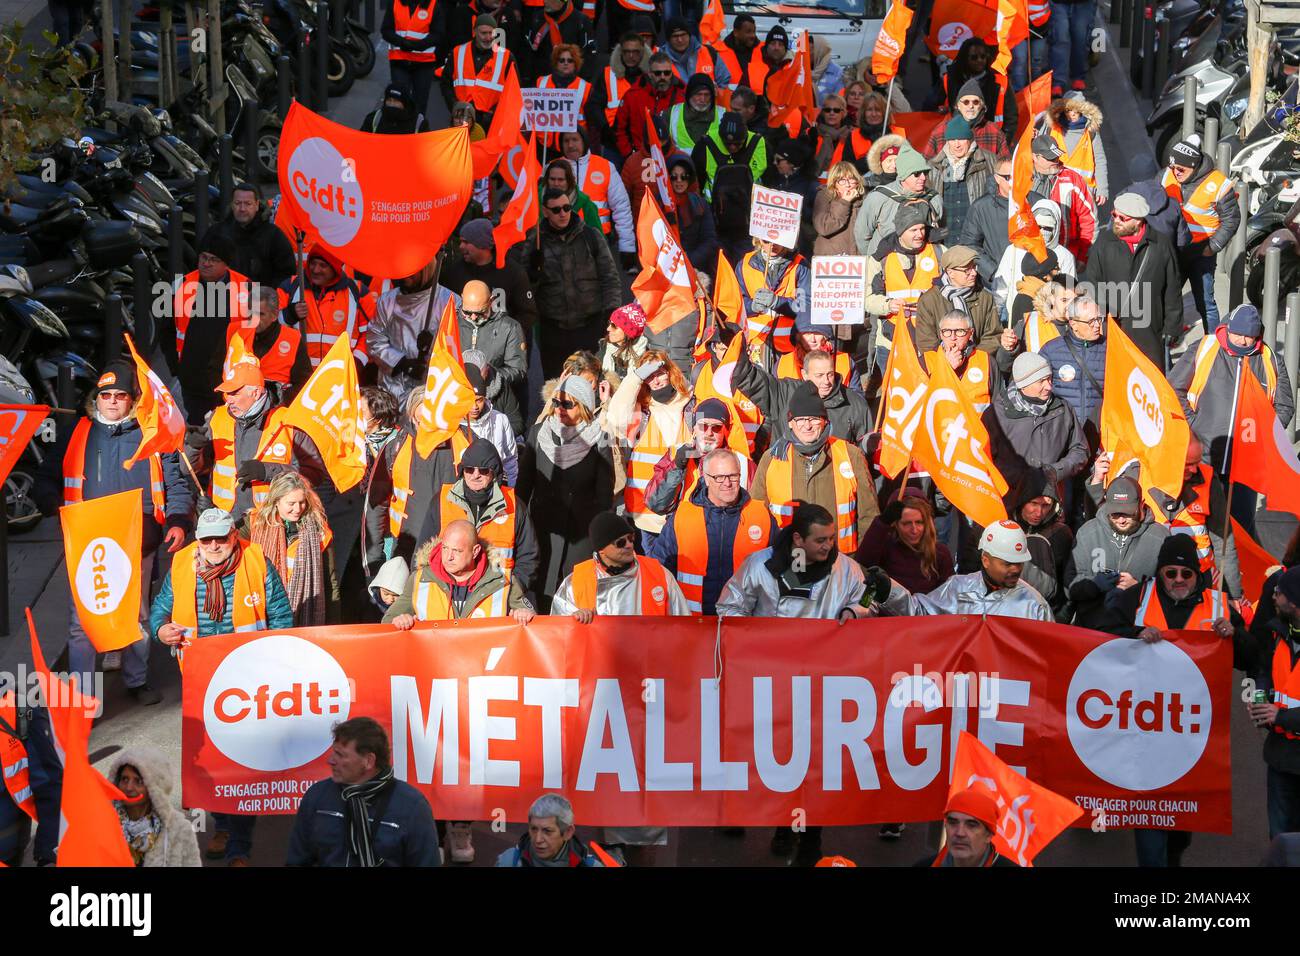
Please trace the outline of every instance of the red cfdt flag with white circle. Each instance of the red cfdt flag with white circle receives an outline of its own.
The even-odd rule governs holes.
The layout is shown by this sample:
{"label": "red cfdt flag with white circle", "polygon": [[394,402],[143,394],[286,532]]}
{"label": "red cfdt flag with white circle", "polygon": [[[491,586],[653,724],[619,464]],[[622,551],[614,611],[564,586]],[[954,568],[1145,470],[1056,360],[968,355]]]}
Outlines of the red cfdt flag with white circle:
{"label": "red cfdt flag with white circle", "polygon": [[450,236],[468,204],[472,186],[472,163],[468,132],[464,127],[410,135],[369,134],[336,124],[295,102],[283,125],[279,152],[278,177],[282,191],[282,208],[290,228],[305,232],[307,246],[318,241],[355,270],[380,278],[400,278],[412,275],[428,264]]}
{"label": "red cfdt flag with white circle", "polygon": [[4,482],[21,457],[32,437],[49,413],[49,406],[0,405],[0,483]]}
{"label": "red cfdt flag with white circle", "polygon": [[139,567],[142,551],[142,491],[138,489],[60,507],[66,564],[72,596],[79,622],[96,650],[102,652],[116,650],[132,644],[142,636],[139,626],[141,584]]}

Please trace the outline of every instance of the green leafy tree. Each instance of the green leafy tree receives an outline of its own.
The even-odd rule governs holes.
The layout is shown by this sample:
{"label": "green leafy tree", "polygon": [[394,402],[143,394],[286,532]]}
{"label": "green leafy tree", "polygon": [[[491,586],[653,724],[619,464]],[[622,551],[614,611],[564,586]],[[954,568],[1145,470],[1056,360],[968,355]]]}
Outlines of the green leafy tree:
{"label": "green leafy tree", "polygon": [[77,137],[85,112],[85,96],[78,83],[91,67],[69,49],[59,49],[56,34],[45,32],[48,48],[39,48],[23,38],[23,24],[13,23],[0,30],[0,190],[7,189],[14,181],[17,174],[40,168],[39,154],[64,137]]}

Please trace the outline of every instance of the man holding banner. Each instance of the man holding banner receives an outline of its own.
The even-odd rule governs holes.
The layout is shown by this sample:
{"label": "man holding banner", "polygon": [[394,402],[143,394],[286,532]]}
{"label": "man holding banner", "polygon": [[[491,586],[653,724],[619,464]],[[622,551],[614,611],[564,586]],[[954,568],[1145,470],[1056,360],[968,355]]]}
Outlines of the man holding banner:
{"label": "man holding banner", "polygon": [[[66,534],[85,521],[75,505],[139,489],[144,507],[139,553],[128,550],[122,529],[105,529],[98,519],[85,529],[88,547],[106,549],[110,557],[114,548],[137,567],[141,624],[147,619],[150,584],[162,545],[171,553],[181,548],[192,523],[193,496],[177,452],[156,454],[132,463],[141,441],[141,428],[134,411],[140,394],[134,363],[122,359],[108,365],[92,391],[85,416],[75,425],[61,462],[64,511],[61,515]],[[92,674],[97,651],[106,650],[105,669],[110,671],[119,660],[128,692],[142,705],[159,703],[161,695],[147,684],[148,638],[142,635],[122,652],[103,645],[103,639],[83,626],[93,611],[79,603],[75,583],[69,606],[69,668],[76,674]],[[60,484],[52,474],[36,486],[51,494]],[[67,554],[69,565],[79,575],[84,556]],[[58,457],[52,455],[46,463],[57,468]],[[110,566],[112,561],[99,561],[100,566]]]}

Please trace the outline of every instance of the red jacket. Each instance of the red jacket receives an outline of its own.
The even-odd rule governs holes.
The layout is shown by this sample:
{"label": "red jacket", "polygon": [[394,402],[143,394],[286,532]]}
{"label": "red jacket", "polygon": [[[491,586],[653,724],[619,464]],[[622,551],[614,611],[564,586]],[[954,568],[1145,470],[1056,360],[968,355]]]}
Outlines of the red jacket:
{"label": "red jacket", "polygon": [[643,77],[629,89],[615,117],[615,145],[620,155],[626,158],[636,151],[645,148],[646,131],[645,127],[647,112],[651,117],[684,101],[685,84],[675,78],[668,90],[658,95],[647,79]]}
{"label": "red jacket", "polygon": [[1091,245],[1096,240],[1098,225],[1098,211],[1090,189],[1080,175],[1072,169],[1063,167],[1055,179],[1049,198],[1057,202],[1064,211],[1060,240],[1075,257],[1077,266],[1081,270],[1086,264]]}

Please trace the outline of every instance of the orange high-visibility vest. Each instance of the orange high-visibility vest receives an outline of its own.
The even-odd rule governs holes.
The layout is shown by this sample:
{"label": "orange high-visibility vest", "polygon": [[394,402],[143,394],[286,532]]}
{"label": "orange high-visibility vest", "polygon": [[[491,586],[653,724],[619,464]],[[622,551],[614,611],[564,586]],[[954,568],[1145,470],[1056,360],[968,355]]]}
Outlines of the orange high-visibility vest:
{"label": "orange high-visibility vest", "polygon": [[1025,336],[1025,346],[1027,351],[1037,353],[1049,342],[1060,336],[1060,330],[1057,324],[1041,316],[1035,311],[1027,315],[1024,328]]}
{"label": "orange high-visibility vest", "polygon": [[[1203,593],[1201,604],[1196,608],[1181,629],[1192,630],[1209,630],[1214,621],[1226,615],[1227,611],[1223,597],[1223,592],[1207,588]],[[1163,631],[1169,629],[1159,598],[1153,599],[1156,582],[1151,578],[1144,586],[1136,617],[1136,624],[1144,626],[1149,626]]]}
{"label": "orange high-visibility vest", "polygon": [[[797,351],[783,355],[777,365],[776,377],[797,380],[802,379],[802,364]],[[836,352],[834,358],[834,371],[839,374],[846,387],[849,380],[851,369],[848,353],[844,352]]]}
{"label": "orange high-visibility vest", "polygon": [[1086,127],[1073,150],[1066,150],[1064,134],[1053,124],[1051,128],[1052,138],[1065,155],[1061,159],[1062,165],[1078,173],[1091,189],[1096,189],[1097,185],[1095,174],[1096,163],[1091,131]]}
{"label": "orange high-visibility vest", "polygon": [[1170,534],[1189,534],[1195,542],[1201,570],[1207,572],[1216,566],[1208,526],[1210,507],[1210,495],[1213,472],[1209,465],[1202,463],[1198,466],[1202,481],[1197,487],[1195,498],[1170,521]]}
{"label": "orange high-visibility vest", "polygon": [[[32,820],[37,821],[38,813],[30,781],[28,755],[24,745],[18,737],[0,729],[0,773],[6,790],[16,806]],[[15,693],[9,690],[0,699],[0,717],[16,735],[18,722]]]}
{"label": "orange high-visibility vest", "polygon": [[1192,235],[1193,244],[1207,240],[1218,230],[1220,220],[1215,208],[1216,201],[1228,190],[1229,182],[1222,172],[1214,169],[1206,176],[1188,199],[1183,199],[1182,186],[1167,167],[1160,183],[1170,197],[1181,205],[1184,218]]}
{"label": "orange high-visibility vest", "polygon": [[[409,435],[403,441],[394,459],[392,474],[393,487],[389,508],[389,531],[391,536],[395,538],[399,536],[407,515],[408,500],[412,492],[411,466],[414,453],[414,437]],[[454,464],[458,466],[463,453],[470,443],[465,436],[462,429],[458,429],[450,438]]]}
{"label": "orange high-visibility vest", "polygon": [[[678,545],[676,578],[692,611],[702,614],[703,585],[710,557],[710,552],[703,508],[686,497],[680,504],[673,519]],[[766,507],[751,498],[741,510],[738,528],[733,544],[731,568],[734,572],[748,556],[767,547],[769,543],[770,522]]]}
{"label": "orange high-visibility vest", "polygon": [[578,189],[589,197],[597,208],[603,233],[608,236],[612,231],[612,216],[609,201],[609,192],[611,180],[616,174],[613,165],[605,158],[589,152],[583,162],[577,164],[582,174],[578,181]]}
{"label": "orange high-visibility vest", "polygon": [[[502,486],[501,490],[507,507],[488,523],[476,525],[480,540],[488,547],[490,560],[509,581],[515,562],[515,524],[517,505],[514,489]],[[474,524],[473,517],[450,498],[454,484],[443,485],[440,497],[440,527],[445,529],[451,521],[466,520]]]}
{"label": "orange high-visibility vest", "polygon": [[[749,451],[752,455],[757,432],[764,420],[762,413],[750,399],[739,391],[733,388],[730,403],[744,429]],[[699,402],[709,398],[717,398],[728,401],[713,385],[714,369],[711,361],[705,361],[696,379],[694,392]]]}
{"label": "orange high-visibility vest", "polygon": [[[297,535],[288,544],[286,550],[286,570],[288,577],[282,582],[287,589],[294,570],[301,540],[301,535]],[[320,548],[323,554],[332,542],[332,530],[326,522],[322,531]]]}
{"label": "orange high-visibility vest", "polygon": [[1049,0],[1029,0],[1027,7],[1028,18],[1031,25],[1035,27],[1040,27],[1046,23],[1050,18],[1051,14],[1051,9]]}
{"label": "orange high-visibility vest", "polygon": [[939,257],[932,244],[928,243],[913,255],[913,269],[910,279],[902,264],[902,255],[897,251],[889,252],[882,264],[886,298],[898,300],[904,305],[914,305],[921,295],[931,288],[940,275]]}
{"label": "orange high-visibility vest", "polygon": [[[562,88],[579,90],[579,111],[578,124],[585,128],[586,124],[586,108],[591,90],[591,86],[587,81],[576,75],[563,87],[557,87],[552,75],[548,73],[537,80],[537,88],[543,89]],[[540,138],[548,150],[559,151],[560,133],[548,133]]]}
{"label": "orange high-visibility vest", "polygon": [[[1289,646],[1287,639],[1279,639],[1275,649],[1272,663],[1273,703],[1283,709],[1300,706],[1300,661],[1293,665]],[[1291,739],[1300,739],[1300,735],[1293,734],[1274,724],[1272,730]]]}
{"label": "orange high-visibility vest", "polygon": [[[302,333],[297,329],[280,323],[276,340],[264,356],[258,356],[264,380],[277,382],[286,385],[290,384],[290,374],[302,340]],[[250,353],[254,352],[253,341],[256,330],[244,327],[239,323],[231,323],[227,330],[227,347],[237,333],[244,341],[246,350]]]}
{"label": "orange high-visibility vest", "polygon": [[[178,283],[174,283],[173,296],[173,315],[175,320],[177,357],[183,354],[186,333],[196,298],[200,295],[207,296],[206,283],[201,283],[197,268],[183,277]],[[227,315],[221,317],[233,322],[240,322],[249,319],[249,279],[245,276],[230,269],[226,283],[229,300]],[[203,317],[215,319],[204,311]],[[205,301],[205,306],[211,304]]]}
{"label": "orange high-visibility vest", "polygon": [[655,466],[670,448],[676,447],[679,438],[687,432],[683,421],[677,435],[670,437],[663,434],[648,407],[641,411],[647,423],[628,457],[626,484],[624,490],[624,500],[627,516],[631,521],[641,516],[654,514],[646,504],[646,490],[654,474]]}
{"label": "orange high-visibility vest", "polygon": [[472,618],[499,618],[508,616],[508,606],[507,601],[509,589],[508,579],[503,585],[472,608],[462,610],[462,614],[457,615],[447,592],[433,579],[429,568],[422,567],[416,571],[416,580],[413,591],[413,606],[417,619],[423,621],[443,621]]}
{"label": "orange high-visibility vest", "polygon": [[[667,616],[669,612],[667,581],[667,571],[658,561],[638,554],[636,558],[638,567],[641,610],[641,616]],[[578,608],[595,611],[597,588],[596,561],[592,559],[577,564],[572,572],[571,581],[574,603]]]}
{"label": "orange high-visibility vest", "polygon": [[[836,503],[837,544],[842,553],[853,554],[858,547],[857,519],[857,480],[848,451],[848,444],[841,439],[830,437],[827,444],[834,476]],[[766,477],[767,504],[779,527],[784,528],[791,523],[794,509],[793,502],[792,446],[787,440],[774,447]],[[776,447],[783,447],[785,458],[777,457]]]}
{"label": "orange high-visibility vest", "polygon": [[[844,156],[846,143],[852,143],[852,157],[851,162],[865,159],[872,145],[872,141],[862,133],[860,129],[853,129],[850,136],[840,141],[835,147],[826,168],[819,175],[819,183],[826,185],[830,169],[843,160]],[[820,151],[822,137],[819,136],[816,153]]]}
{"label": "orange high-visibility vest", "polygon": [[[306,317],[302,321],[302,328],[309,359],[314,369],[326,355],[340,334],[347,333],[353,355],[360,366],[368,363],[368,355],[365,338],[369,322],[375,311],[375,295],[361,293],[351,281],[345,279],[342,287],[329,289],[322,296],[309,289],[307,298],[308,308]],[[287,291],[281,294],[286,306],[303,300],[303,293],[295,278]]]}
{"label": "orange high-visibility vest", "polygon": [[[234,573],[235,577],[230,609],[234,633],[263,630],[267,628],[266,593],[267,562],[260,546],[239,537],[237,544],[241,552],[240,562]],[[199,631],[197,597],[197,580],[198,542],[194,542],[179,551],[173,560],[171,574],[173,597],[172,622],[185,628],[189,639],[196,639]],[[183,653],[178,646],[178,661],[183,660]],[[214,586],[222,586],[219,581]]]}
{"label": "orange high-visibility vest", "polygon": [[656,8],[653,0],[618,0],[619,4],[624,8],[629,10],[646,13],[653,13]]}
{"label": "orange high-visibility vest", "polygon": [[614,123],[618,109],[631,86],[632,82],[624,78],[620,78],[616,75],[612,66],[607,66],[603,72],[607,104],[605,110],[606,122],[612,127]]}
{"label": "orange high-visibility vest", "polygon": [[[793,317],[760,313],[748,316],[747,325],[751,348],[769,340],[776,351],[784,354],[794,350],[793,334],[795,326]],[[741,267],[741,280],[750,299],[756,292],[767,287],[766,273],[753,265],[754,251],[743,256]],[[776,289],[772,290],[776,296],[783,298],[794,298],[798,293],[796,278],[798,266],[804,261],[802,256],[796,253]]]}
{"label": "orange high-visibility vest", "polygon": [[[715,77],[715,62],[714,51],[710,46],[702,45],[697,54],[697,60],[695,68],[696,73],[708,76],[713,81]],[[682,75],[680,68],[677,64],[673,63],[673,71],[675,76],[685,84],[691,77]]]}
{"label": "orange high-visibility vest", "polygon": [[[85,461],[85,452],[91,425],[90,419],[82,418],[75,427],[64,456],[63,463],[64,505],[84,501]],[[158,453],[148,457],[150,476],[150,496],[153,506],[153,517],[160,524],[165,523],[165,493],[163,468]]]}
{"label": "orange high-visibility vest", "polygon": [[[227,408],[223,405],[215,410],[210,421],[213,443],[214,462],[210,497],[215,507],[231,512],[236,500],[235,424]],[[292,427],[281,428],[288,413],[286,408],[280,407],[271,411],[266,420],[259,440],[256,458],[268,463],[289,464],[292,460]],[[259,506],[266,500],[269,482],[252,482],[253,506]]]}
{"label": "orange high-visibility vest", "polygon": [[[437,0],[433,0],[426,6],[409,6],[401,0],[393,0],[392,12],[395,32],[404,39],[415,41],[427,40],[430,28],[433,22]],[[389,59],[422,62],[436,62],[437,56],[434,46],[431,42],[430,45],[418,51],[407,51],[393,48],[389,49]]]}
{"label": "orange high-visibility vest", "polygon": [[511,54],[503,45],[494,48],[492,58],[485,63],[481,71],[475,72],[473,54],[473,41],[455,48],[453,52],[453,89],[458,100],[472,103],[477,111],[490,113],[494,110],[501,96],[512,62]]}
{"label": "orange high-visibility vest", "polygon": [[[1187,401],[1193,411],[1197,410],[1201,394],[1222,348],[1216,335],[1208,335],[1203,338],[1198,346],[1194,361],[1194,373],[1187,390]],[[1277,383],[1276,361],[1273,352],[1267,344],[1260,343],[1266,379],[1264,383],[1270,402],[1274,399]]]}
{"label": "orange high-visibility vest", "polygon": [[[960,377],[960,383],[965,394],[976,407],[976,411],[981,411],[991,403],[989,354],[977,348],[968,358],[965,369]],[[931,373],[936,362],[948,363],[942,352],[942,348],[937,348],[924,354],[927,373]]]}
{"label": "orange high-visibility vest", "polygon": [[[998,88],[996,107],[991,116],[992,121],[1000,125],[1004,120],[1004,111],[1008,85],[1006,77],[1001,74],[993,73],[995,81]],[[949,74],[945,73],[942,82],[946,101],[950,101],[949,92]]]}

